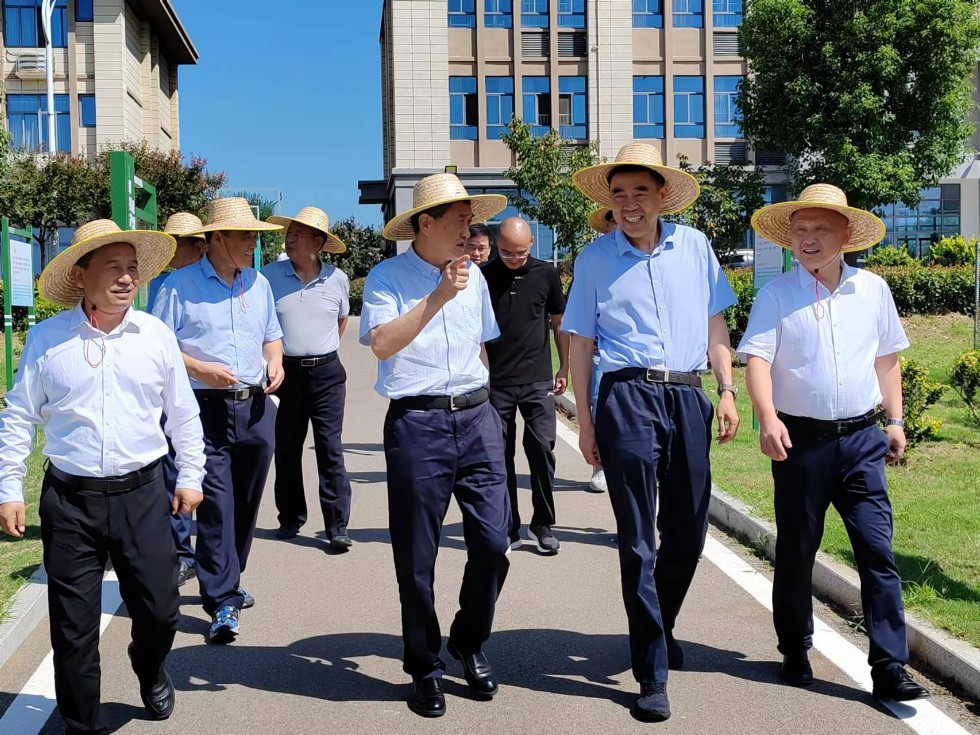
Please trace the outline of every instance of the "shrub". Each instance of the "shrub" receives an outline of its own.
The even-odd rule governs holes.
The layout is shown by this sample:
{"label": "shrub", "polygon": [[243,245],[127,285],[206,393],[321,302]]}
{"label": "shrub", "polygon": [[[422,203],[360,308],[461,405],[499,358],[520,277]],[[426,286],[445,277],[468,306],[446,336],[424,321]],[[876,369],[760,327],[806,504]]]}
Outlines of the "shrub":
{"label": "shrub", "polygon": [[366,278],[360,277],[351,279],[350,284],[350,315],[355,316],[360,316],[363,304],[363,295],[364,285]]}
{"label": "shrub", "polygon": [[748,268],[726,270],[726,275],[738,300],[736,304],[723,312],[729,328],[733,348],[736,348],[742,337],[747,326],[749,316],[754,299],[754,284],[753,270]]}
{"label": "shrub", "polygon": [[958,358],[953,368],[950,378],[950,383],[966,404],[975,422],[980,427],[980,374],[980,350],[972,350],[966,352]]}
{"label": "shrub", "polygon": [[967,314],[973,314],[974,291],[975,287],[973,268],[963,266],[955,267],[933,267],[925,268],[917,265],[912,267],[878,267],[868,268],[883,278],[890,288],[900,315],[905,316],[913,314],[943,314],[952,312]]}
{"label": "shrub", "polygon": [[973,265],[975,261],[977,240],[973,238],[967,241],[960,235],[943,238],[931,247],[931,262],[937,265],[949,267],[967,265]]}
{"label": "shrub", "polygon": [[928,408],[940,400],[947,386],[929,381],[927,370],[915,362],[902,358],[901,362],[903,401],[906,440],[910,449],[922,441],[935,439],[938,435],[942,424],[941,420],[926,418],[924,415]]}
{"label": "shrub", "polygon": [[880,246],[866,260],[866,267],[911,267],[918,266],[919,262],[910,255],[906,249],[902,249],[889,246]]}

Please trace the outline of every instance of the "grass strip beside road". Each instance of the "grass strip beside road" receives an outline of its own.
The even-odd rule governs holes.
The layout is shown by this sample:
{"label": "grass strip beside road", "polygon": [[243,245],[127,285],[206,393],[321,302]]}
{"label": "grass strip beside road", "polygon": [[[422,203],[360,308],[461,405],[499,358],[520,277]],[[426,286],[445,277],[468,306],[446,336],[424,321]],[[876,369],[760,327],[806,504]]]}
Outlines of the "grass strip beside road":
{"label": "grass strip beside road", "polygon": [[42,550],[38,508],[44,460],[41,450],[44,436],[40,436],[38,444],[27,462],[27,476],[24,484],[25,498],[27,505],[27,532],[23,538],[15,539],[0,532],[0,620],[7,616],[13,596],[41,564],[42,558]]}

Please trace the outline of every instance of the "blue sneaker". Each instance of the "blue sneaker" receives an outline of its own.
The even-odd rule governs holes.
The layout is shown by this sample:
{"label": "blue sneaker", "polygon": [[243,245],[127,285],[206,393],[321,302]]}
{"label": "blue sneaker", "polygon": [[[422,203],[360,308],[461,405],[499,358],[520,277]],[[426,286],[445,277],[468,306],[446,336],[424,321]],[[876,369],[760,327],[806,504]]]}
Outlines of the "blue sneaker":
{"label": "blue sneaker", "polygon": [[240,585],[237,589],[238,594],[242,595],[243,601],[242,609],[249,609],[255,605],[255,597],[243,588]]}
{"label": "blue sneaker", "polygon": [[212,643],[221,644],[231,643],[239,635],[239,610],[231,605],[224,605],[219,608],[213,617],[209,634],[209,638]]}

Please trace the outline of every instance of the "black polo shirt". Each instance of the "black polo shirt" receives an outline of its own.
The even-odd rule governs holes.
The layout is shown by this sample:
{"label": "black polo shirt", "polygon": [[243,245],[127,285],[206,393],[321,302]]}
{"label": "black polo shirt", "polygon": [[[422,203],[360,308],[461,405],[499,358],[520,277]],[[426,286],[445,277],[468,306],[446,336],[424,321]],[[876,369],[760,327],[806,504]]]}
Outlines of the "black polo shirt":
{"label": "black polo shirt", "polygon": [[559,274],[555,267],[546,261],[530,258],[524,266],[518,269],[511,269],[499,258],[484,264],[482,272],[487,282],[497,321],[501,332],[500,337],[486,344],[489,359],[490,384],[500,386],[524,385],[553,379],[550,343],[550,317],[564,313],[565,301]]}

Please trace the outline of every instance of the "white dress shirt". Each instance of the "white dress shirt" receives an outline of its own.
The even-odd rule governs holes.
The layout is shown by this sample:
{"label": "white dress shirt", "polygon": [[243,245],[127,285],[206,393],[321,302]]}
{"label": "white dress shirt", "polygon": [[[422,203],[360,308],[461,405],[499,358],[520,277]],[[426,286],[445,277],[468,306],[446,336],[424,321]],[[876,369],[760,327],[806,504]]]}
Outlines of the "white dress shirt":
{"label": "white dress shirt", "polygon": [[[156,317],[130,308],[119,326],[107,334],[90,326],[80,305],[41,322],[29,331],[15,385],[6,396],[7,407],[0,413],[0,502],[23,501],[22,487],[36,425],[44,425],[46,442],[42,453],[61,471],[83,477],[116,477],[142,469],[168,452],[167,435],[176,451],[177,487],[201,491],[205,470],[203,435],[199,412],[174,334]],[[161,417],[166,414],[166,424],[161,428]]]}
{"label": "white dress shirt", "polygon": [[876,358],[896,353],[907,348],[909,344],[887,284],[876,274],[844,264],[839,287],[832,294],[801,266],[768,283],[759,293],[752,308],[746,332],[738,348],[739,357],[757,356],[772,364],[773,401],[777,412],[823,420],[840,420],[860,416],[874,409],[883,400],[874,363]]}

